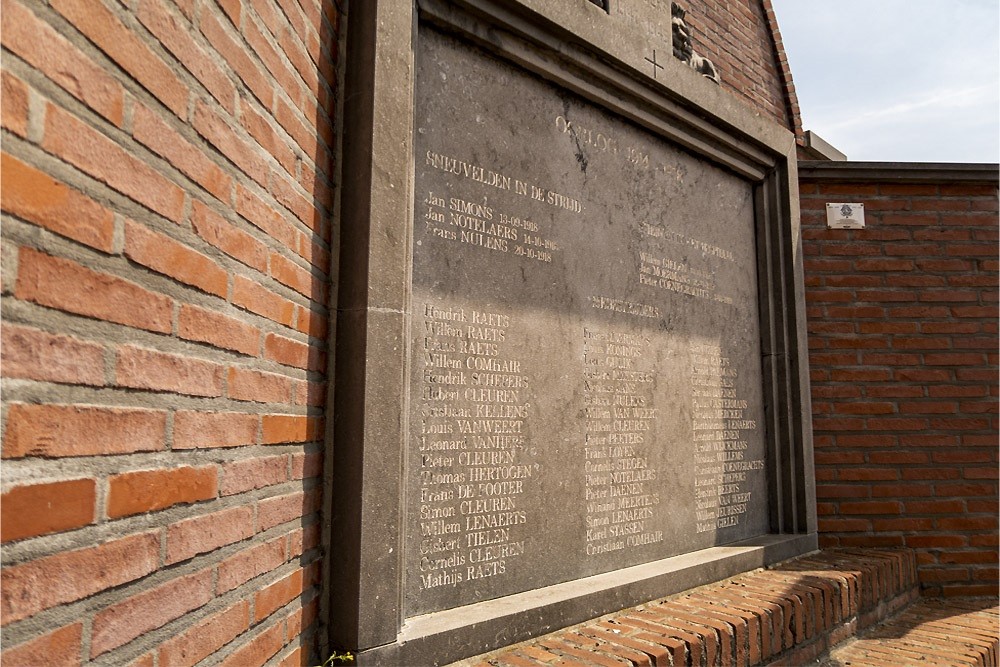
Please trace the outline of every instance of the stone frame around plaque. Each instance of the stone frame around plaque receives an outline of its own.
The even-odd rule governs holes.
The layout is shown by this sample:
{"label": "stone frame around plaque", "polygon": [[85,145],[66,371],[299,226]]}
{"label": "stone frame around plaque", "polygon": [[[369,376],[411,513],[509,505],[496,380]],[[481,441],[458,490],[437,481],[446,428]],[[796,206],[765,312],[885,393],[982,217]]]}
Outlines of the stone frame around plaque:
{"label": "stone frame around plaque", "polygon": [[[646,55],[660,45],[636,24],[620,21],[587,0],[575,2],[478,0],[375,0],[352,4],[349,10],[342,167],[341,254],[332,429],[332,506],[326,620],[332,646],[356,651],[362,664],[442,664],[816,549],[816,525],[803,294],[794,137],[788,130],[759,116],[681,62],[665,62],[662,72],[647,73]],[[402,612],[404,455],[407,436],[411,250],[413,230],[413,126],[414,54],[423,23],[558,85],[752,183],[755,212],[762,365],[770,487],[770,533],[759,538],[690,553],[488,601],[408,618]]]}

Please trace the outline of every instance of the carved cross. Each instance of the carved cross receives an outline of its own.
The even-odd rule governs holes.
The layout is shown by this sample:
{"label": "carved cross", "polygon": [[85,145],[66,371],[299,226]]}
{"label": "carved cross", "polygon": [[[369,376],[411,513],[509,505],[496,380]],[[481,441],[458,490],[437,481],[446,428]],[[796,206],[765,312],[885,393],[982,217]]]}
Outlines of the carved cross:
{"label": "carved cross", "polygon": [[656,51],[654,48],[652,58],[646,57],[645,60],[653,65],[653,73],[654,79],[657,78],[657,70],[665,68],[656,60]]}

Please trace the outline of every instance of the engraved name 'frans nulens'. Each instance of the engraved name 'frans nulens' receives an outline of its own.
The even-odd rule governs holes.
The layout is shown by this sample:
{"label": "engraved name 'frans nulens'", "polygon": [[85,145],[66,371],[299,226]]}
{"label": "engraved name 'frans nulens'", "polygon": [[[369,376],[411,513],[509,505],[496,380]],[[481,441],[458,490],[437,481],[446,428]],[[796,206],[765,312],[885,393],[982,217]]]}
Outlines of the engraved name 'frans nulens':
{"label": "engraved name 'frans nulens'", "polygon": [[752,493],[747,488],[755,475],[763,474],[764,460],[747,458],[749,436],[760,428],[756,421],[745,416],[749,403],[736,392],[735,382],[739,375],[730,358],[722,355],[721,346],[697,344],[692,347],[691,381],[695,475],[694,486],[696,505],[696,532],[701,533],[737,526],[748,510]]}
{"label": "engraved name 'frans nulens'", "polygon": [[657,408],[653,404],[653,389],[655,377],[650,364],[649,339],[640,334],[583,327],[583,390],[585,427],[584,454],[586,526],[585,553],[590,556],[628,550],[663,541],[663,531],[655,529],[660,501],[656,483],[658,470],[650,464],[649,449],[652,445],[651,433],[658,418]]}
{"label": "engraved name 'frans nulens'", "polygon": [[530,380],[510,340],[511,315],[504,313],[453,306],[424,304],[422,311],[422,368],[419,384],[420,401],[418,443],[419,468],[420,588],[427,589],[457,585],[507,573],[511,560],[526,553],[525,540],[531,517],[521,500],[540,470],[529,449],[527,421],[532,408],[527,396]]}

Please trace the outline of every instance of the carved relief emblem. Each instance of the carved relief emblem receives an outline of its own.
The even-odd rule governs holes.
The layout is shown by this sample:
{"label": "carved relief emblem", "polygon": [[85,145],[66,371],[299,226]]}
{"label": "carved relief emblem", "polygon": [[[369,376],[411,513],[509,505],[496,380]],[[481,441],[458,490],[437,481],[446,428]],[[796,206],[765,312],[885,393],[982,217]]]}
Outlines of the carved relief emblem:
{"label": "carved relief emblem", "polygon": [[687,64],[707,78],[719,84],[721,80],[718,70],[712,61],[694,51],[693,46],[692,32],[685,20],[686,10],[675,2],[671,4],[672,21],[673,55]]}

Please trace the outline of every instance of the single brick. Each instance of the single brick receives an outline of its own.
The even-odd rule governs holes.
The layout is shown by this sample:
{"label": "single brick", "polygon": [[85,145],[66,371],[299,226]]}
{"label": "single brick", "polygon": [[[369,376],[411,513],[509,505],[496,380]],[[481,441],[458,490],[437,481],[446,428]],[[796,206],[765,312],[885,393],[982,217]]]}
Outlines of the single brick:
{"label": "single brick", "polygon": [[114,221],[112,212],[64,183],[4,152],[0,158],[0,170],[3,174],[2,189],[0,193],[0,209],[56,233],[107,253],[112,251],[112,238],[114,230]]}
{"label": "single brick", "polygon": [[173,564],[250,537],[254,534],[252,507],[235,507],[229,509],[180,521],[169,526],[167,530],[167,549],[166,564]]}
{"label": "single brick", "polygon": [[182,503],[191,503],[215,498],[217,494],[217,470],[215,466],[204,466],[195,468],[185,466],[166,470],[154,470],[130,472],[109,477],[108,484],[107,514],[110,519],[163,509]]}
{"label": "single brick", "polygon": [[291,379],[286,376],[236,367],[230,367],[227,384],[229,397],[238,400],[265,403],[279,403],[286,404],[291,402]]}
{"label": "single brick", "polygon": [[231,350],[254,356],[258,356],[260,345],[260,331],[255,327],[238,319],[213,311],[188,304],[181,304],[178,322],[178,335],[183,339],[207,343],[219,348]]}
{"label": "single brick", "polygon": [[286,481],[288,477],[287,472],[288,460],[286,455],[281,455],[263,458],[254,458],[231,462],[222,466],[222,481],[219,495],[227,496],[276,484]]}
{"label": "single brick", "polygon": [[117,350],[116,379],[118,385],[130,388],[172,392],[181,394],[197,396],[221,396],[224,366],[193,358],[163,353],[158,351],[130,346],[122,346]]}
{"label": "single brick", "polygon": [[264,358],[285,365],[307,370],[309,364],[310,348],[307,344],[282,336],[270,332],[265,336],[264,347]]}
{"label": "single brick", "polygon": [[283,247],[293,248],[297,247],[299,235],[294,226],[282,217],[276,210],[255,194],[238,183],[236,207],[237,213],[252,224],[266,233]]}
{"label": "single brick", "polygon": [[35,405],[15,403],[10,406],[3,443],[3,457],[43,456],[52,457],[101,455],[161,450],[165,447],[166,411],[125,408],[49,404]]}
{"label": "single brick", "polygon": [[295,304],[251,280],[237,274],[234,278],[232,298],[233,304],[261,316],[288,327],[292,327],[294,323]]}
{"label": "single brick", "polygon": [[226,297],[228,289],[228,273],[213,260],[185,245],[164,235],[151,231],[141,224],[131,221],[126,221],[125,244],[125,255],[130,259],[157,272],[216,296]]}
{"label": "single brick", "polygon": [[263,531],[278,525],[297,519],[301,519],[310,515],[318,510],[321,497],[319,490],[314,490],[307,492],[299,492],[265,499],[258,501],[258,517],[259,529]]}
{"label": "single brick", "polygon": [[323,457],[322,453],[315,453],[311,454],[301,453],[296,453],[292,455],[292,468],[291,479],[306,479],[320,476],[323,471]]}
{"label": "single brick", "polygon": [[307,334],[313,338],[325,341],[327,337],[329,314],[321,313],[299,306],[296,321],[296,329],[303,333]]}
{"label": "single brick", "polygon": [[200,202],[194,201],[191,219],[195,232],[208,243],[221,250],[228,255],[254,269],[263,273],[267,273],[267,248],[262,242],[229,222]]}
{"label": "single brick", "polygon": [[995,517],[948,517],[937,519],[937,527],[944,531],[996,531],[998,527],[998,519]]}
{"label": "single brick", "polygon": [[953,548],[966,546],[970,543],[967,538],[963,536],[953,535],[907,535],[904,542],[907,547],[914,548]]}
{"label": "single brick", "polygon": [[9,377],[61,383],[100,386],[104,385],[104,350],[101,345],[76,339],[68,336],[51,334],[35,329],[8,323],[0,330],[2,341],[0,348],[4,376]]}
{"label": "single brick", "polygon": [[[270,259],[271,274],[274,279],[307,297],[313,297],[317,296],[313,287],[313,278],[309,271],[288,259],[279,253],[271,252]],[[321,301],[323,299],[315,299]]]}
{"label": "single brick", "polygon": [[320,533],[320,526],[317,522],[303,529],[298,529],[289,534],[289,558],[302,555],[303,553],[312,549],[319,545]]}
{"label": "single brick", "polygon": [[95,515],[96,483],[94,479],[78,479],[16,486],[4,492],[0,501],[0,541],[5,542],[72,529],[93,523]]}
{"label": "single brick", "polygon": [[136,284],[117,277],[88,269],[72,261],[51,256],[29,248],[20,248],[18,260],[18,275],[15,294],[18,298],[68,312],[161,333],[170,333],[172,325],[173,303],[169,297],[151,292]]}
{"label": "single brick", "polygon": [[322,420],[301,415],[263,415],[262,420],[262,444],[273,444],[295,442],[304,442],[314,440],[322,433]]}
{"label": "single brick", "polygon": [[29,93],[28,87],[23,82],[5,69],[0,74],[0,94],[5,102],[0,109],[0,126],[21,137],[26,137],[28,131]]}
{"label": "single brick", "polygon": [[310,239],[300,250],[299,255],[317,269],[324,275],[329,275],[332,256],[329,250],[319,242]]}
{"label": "single brick", "polygon": [[201,412],[180,410],[175,413],[174,423],[173,444],[174,449],[229,447],[256,444],[259,419],[257,415],[227,412]]}

